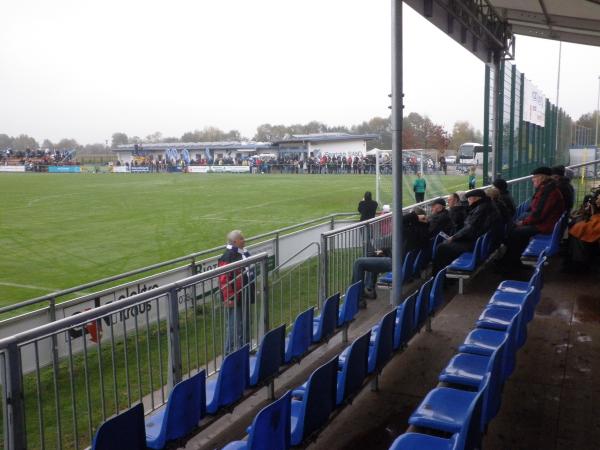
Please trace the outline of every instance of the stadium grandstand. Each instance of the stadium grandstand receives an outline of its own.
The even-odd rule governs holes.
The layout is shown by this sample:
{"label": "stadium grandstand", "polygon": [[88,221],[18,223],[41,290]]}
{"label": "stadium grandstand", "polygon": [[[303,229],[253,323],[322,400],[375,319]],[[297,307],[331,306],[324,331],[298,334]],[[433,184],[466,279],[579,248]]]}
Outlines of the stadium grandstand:
{"label": "stadium grandstand", "polygon": [[[600,328],[600,172],[597,146],[573,149],[572,122],[565,111],[544,98],[540,117],[523,117],[530,105],[524,95],[526,79],[508,59],[515,54],[515,33],[600,46],[600,6],[594,0],[560,1],[443,1],[407,0],[412,7],[485,63],[486,85],[482,177],[486,187],[431,198],[409,206],[403,205],[404,161],[439,171],[439,157],[418,149],[402,154],[402,1],[392,1],[393,48],[392,149],[382,172],[391,178],[391,210],[357,222],[355,212],[330,215],[248,238],[245,252],[243,235],[237,230],[229,234],[227,244],[0,308],[0,379],[2,383],[2,441],[6,449],[78,448],[107,449],[183,448],[268,449],[596,449],[600,447],[598,387]],[[126,148],[129,168],[153,150],[174,161],[204,159],[249,158],[250,151],[318,162],[319,174],[338,170],[328,157],[340,143],[331,137],[298,136],[272,144],[229,143],[206,153],[207,143]],[[356,137],[362,170],[378,170],[378,153],[367,155],[365,142],[371,136]]]}

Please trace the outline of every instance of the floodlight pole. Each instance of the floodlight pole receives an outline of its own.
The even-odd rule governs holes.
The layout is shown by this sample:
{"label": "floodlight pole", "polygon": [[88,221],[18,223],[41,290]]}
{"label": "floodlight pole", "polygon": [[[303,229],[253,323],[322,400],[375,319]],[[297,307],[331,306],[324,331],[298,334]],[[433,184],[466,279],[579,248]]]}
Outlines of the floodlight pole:
{"label": "floodlight pole", "polygon": [[393,188],[392,211],[392,294],[390,300],[391,305],[397,305],[401,304],[402,282],[402,185],[403,178],[402,161],[402,130],[403,108],[403,89],[402,20],[402,6],[403,0],[391,0],[392,30],[392,110],[391,119],[392,141],[392,172]]}

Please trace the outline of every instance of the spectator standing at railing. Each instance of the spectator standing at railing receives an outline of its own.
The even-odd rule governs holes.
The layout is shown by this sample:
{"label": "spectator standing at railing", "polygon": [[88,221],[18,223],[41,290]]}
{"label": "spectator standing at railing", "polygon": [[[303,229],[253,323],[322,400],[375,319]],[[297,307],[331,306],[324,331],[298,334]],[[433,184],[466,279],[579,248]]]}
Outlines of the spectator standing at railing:
{"label": "spectator standing at railing", "polygon": [[422,176],[421,172],[417,172],[417,177],[413,184],[413,190],[415,194],[415,200],[417,204],[424,201],[426,189],[426,181]]}
{"label": "spectator standing at railing", "polygon": [[476,187],[476,170],[475,166],[473,166],[469,169],[468,184],[468,188],[469,190],[477,188]]}
{"label": "spectator standing at railing", "polygon": [[[225,353],[228,354],[238,349],[250,341],[250,306],[254,303],[255,295],[254,273],[252,268],[244,268],[222,274],[219,278],[219,282],[225,315]],[[227,234],[227,245],[225,251],[218,261],[219,267],[248,258],[250,254],[245,248],[245,238],[240,230],[234,230]]]}
{"label": "spectator standing at railing", "polygon": [[492,204],[491,198],[487,197],[484,191],[480,189],[475,189],[466,194],[467,200],[469,204],[468,211],[463,227],[455,233],[437,248],[436,254],[433,264],[433,272],[434,274],[448,265],[456,258],[465,252],[472,251],[475,245],[477,239],[491,229],[493,223],[498,220],[498,215],[495,208]]}
{"label": "spectator standing at railing", "polygon": [[368,220],[375,217],[378,205],[377,201],[372,200],[372,194],[370,191],[366,191],[363,198],[358,205],[358,211],[360,214],[360,221]]}
{"label": "spectator standing at railing", "polygon": [[530,238],[537,234],[551,234],[555,224],[565,210],[563,197],[555,181],[551,178],[552,172],[549,167],[539,167],[532,172],[532,181],[535,191],[526,217],[516,222],[514,227],[509,233],[507,241],[507,252],[499,263],[501,271],[510,272],[521,267],[520,256],[528,244]]}

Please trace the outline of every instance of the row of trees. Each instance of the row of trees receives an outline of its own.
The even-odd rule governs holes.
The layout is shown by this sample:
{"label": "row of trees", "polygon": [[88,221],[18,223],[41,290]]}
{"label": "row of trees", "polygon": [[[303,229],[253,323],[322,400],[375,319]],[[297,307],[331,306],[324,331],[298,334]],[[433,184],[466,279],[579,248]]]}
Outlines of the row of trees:
{"label": "row of trees", "polygon": [[[434,123],[430,118],[413,112],[403,118],[403,148],[457,149],[460,144],[466,142],[482,142],[482,133],[467,121],[457,121],[449,132],[442,125]],[[390,118],[375,117],[356,125],[349,126],[330,126],[318,121],[312,121],[305,124],[295,124],[289,125],[277,124],[273,125],[268,123],[259,125],[252,139],[256,141],[271,142],[282,140],[292,135],[332,132],[342,132],[364,134],[376,134],[380,136],[380,140],[368,141],[369,148],[378,147],[384,149],[390,149],[392,145],[392,138]],[[159,131],[142,138],[135,136],[130,137],[122,132],[113,133],[111,143],[112,148],[124,144],[138,144],[162,142],[210,142],[247,140],[238,130],[224,131],[211,125],[200,130],[188,131],[180,137],[164,136]],[[47,139],[40,144],[32,137],[25,134],[13,137],[0,133],[0,150],[7,149],[22,150],[39,148],[62,151],[75,149],[79,154],[96,154],[107,153],[105,145],[99,143],[82,145],[75,140],[66,138],[54,143]],[[592,129],[592,142],[596,142],[595,129],[596,118],[599,113],[595,112],[583,114],[574,124]]]}
{"label": "row of trees", "polygon": [[[375,117],[369,120],[353,126],[330,126],[321,122],[313,121],[303,124],[295,124],[289,125],[265,123],[258,126],[252,140],[262,142],[274,142],[282,140],[294,135],[334,132],[342,132],[358,134],[376,134],[380,136],[379,140],[369,141],[369,148],[379,147],[385,149],[390,149],[392,145],[392,138],[390,118]],[[404,148],[434,148],[438,149],[457,148],[460,143],[472,141],[481,142],[481,132],[477,131],[469,122],[461,121],[455,124],[452,133],[448,133],[442,125],[436,124],[428,117],[415,113],[411,113],[403,119],[403,136]],[[159,132],[148,135],[144,140],[136,136],[130,138],[126,134],[121,132],[113,134],[111,143],[113,147],[124,144],[140,144],[154,142],[202,142],[239,141],[245,139],[238,130],[232,130],[225,132],[215,127],[207,127],[202,130],[196,130],[184,133],[179,139],[175,137],[165,137]]]}

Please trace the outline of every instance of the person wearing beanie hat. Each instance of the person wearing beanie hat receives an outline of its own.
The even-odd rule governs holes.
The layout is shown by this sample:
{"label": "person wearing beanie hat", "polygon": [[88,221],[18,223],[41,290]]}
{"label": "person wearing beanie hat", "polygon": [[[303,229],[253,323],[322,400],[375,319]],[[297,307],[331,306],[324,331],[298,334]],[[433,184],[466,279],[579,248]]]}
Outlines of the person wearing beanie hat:
{"label": "person wearing beanie hat", "polygon": [[479,188],[466,193],[467,200],[469,204],[468,211],[463,227],[438,247],[436,253],[433,263],[433,273],[435,274],[448,265],[456,258],[465,252],[472,251],[475,245],[476,239],[491,229],[493,224],[500,219],[496,208],[492,203],[490,198],[486,196],[485,192]]}
{"label": "person wearing beanie hat", "polygon": [[565,168],[563,165],[560,165],[552,167],[552,178],[556,183],[558,188],[563,196],[563,199],[565,203],[565,210],[568,214],[573,207],[575,198],[575,192],[573,187],[571,184],[570,179],[565,176]]}
{"label": "person wearing beanie hat", "polygon": [[520,261],[520,256],[528,244],[530,238],[537,234],[551,234],[555,224],[565,210],[563,197],[555,182],[551,177],[552,171],[549,167],[541,166],[532,171],[532,181],[535,191],[531,201],[527,216],[522,220],[517,221],[514,228],[509,232],[507,243],[507,252],[499,263],[502,272],[511,272],[523,266]]}

